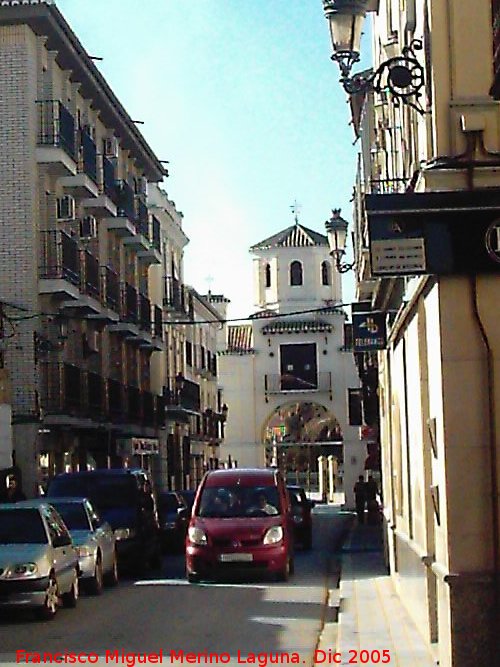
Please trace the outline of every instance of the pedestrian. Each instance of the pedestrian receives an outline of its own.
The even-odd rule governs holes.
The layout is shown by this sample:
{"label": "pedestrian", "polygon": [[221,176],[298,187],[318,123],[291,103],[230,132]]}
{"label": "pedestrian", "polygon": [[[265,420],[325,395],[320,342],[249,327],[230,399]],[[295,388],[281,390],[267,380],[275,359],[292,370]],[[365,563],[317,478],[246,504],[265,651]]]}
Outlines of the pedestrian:
{"label": "pedestrian", "polygon": [[378,485],[375,479],[370,475],[366,483],[365,490],[366,503],[368,512],[368,521],[370,524],[374,524],[378,523],[379,519],[379,504],[377,499],[378,491]]}
{"label": "pedestrian", "polygon": [[26,496],[21,489],[15,476],[9,475],[7,478],[7,486],[0,498],[0,502],[7,503],[14,503],[20,501],[26,500]]}
{"label": "pedestrian", "polygon": [[354,486],[354,490],[356,509],[357,516],[359,524],[364,524],[364,520],[366,499],[366,485],[364,479],[361,474]]}

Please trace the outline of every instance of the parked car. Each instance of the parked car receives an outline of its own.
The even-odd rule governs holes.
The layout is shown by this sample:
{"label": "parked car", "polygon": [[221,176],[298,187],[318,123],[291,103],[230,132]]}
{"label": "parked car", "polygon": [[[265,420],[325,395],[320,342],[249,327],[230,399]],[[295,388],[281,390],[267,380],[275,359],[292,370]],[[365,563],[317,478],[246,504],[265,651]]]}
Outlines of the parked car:
{"label": "parked car", "polygon": [[191,514],[194,503],[196,492],[195,490],[191,490],[185,489],[187,490],[183,490],[179,491],[180,496],[181,495],[185,502],[188,509],[189,516]]}
{"label": "parked car", "polygon": [[102,520],[88,499],[82,498],[63,497],[61,498],[51,498],[50,503],[58,511],[69,531],[79,556],[80,578],[81,585],[92,594],[97,595],[101,594],[105,582],[114,586],[118,580],[116,542],[113,530],[108,522]]}
{"label": "parked car", "polygon": [[148,473],[140,469],[95,469],[97,470],[59,474],[51,482],[47,491],[47,498],[53,498],[73,496],[89,498],[103,520],[108,522],[114,530],[119,567],[141,571],[147,564],[158,568],[161,564],[161,555],[160,532],[155,498]]}
{"label": "parked car", "polygon": [[295,541],[301,544],[304,549],[310,549],[312,546],[312,520],[311,511],[313,504],[307,497],[305,491],[302,487],[290,485],[287,488],[290,498],[294,527],[294,537]]}
{"label": "parked car", "polygon": [[54,617],[61,601],[66,607],[76,607],[79,593],[78,579],[79,569],[78,554],[67,528],[57,511],[49,503],[37,501],[22,501],[15,504],[0,504],[0,607],[34,608],[41,618],[47,620]]}
{"label": "parked car", "polygon": [[179,548],[183,546],[186,534],[189,517],[189,512],[185,501],[180,493],[173,491],[171,492],[163,492],[158,495],[158,510],[162,542],[163,548]]}
{"label": "parked car", "polygon": [[204,477],[196,497],[186,539],[186,562],[187,578],[191,582],[236,572],[274,575],[285,581],[293,571],[293,530],[289,500],[284,481],[278,471],[273,469],[240,469],[209,471]]}

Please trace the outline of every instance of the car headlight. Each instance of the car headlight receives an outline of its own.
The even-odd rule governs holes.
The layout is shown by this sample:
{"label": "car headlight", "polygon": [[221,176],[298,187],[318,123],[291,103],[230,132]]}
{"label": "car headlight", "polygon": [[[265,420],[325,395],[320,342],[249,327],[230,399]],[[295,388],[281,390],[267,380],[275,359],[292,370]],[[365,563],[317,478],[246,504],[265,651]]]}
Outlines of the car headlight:
{"label": "car headlight", "polygon": [[194,544],[200,546],[207,545],[208,541],[205,531],[198,527],[193,526],[189,528],[188,533],[189,540]]}
{"label": "car headlight", "polygon": [[274,526],[269,528],[264,536],[263,543],[267,545],[276,544],[283,540],[283,530],[282,526]]}
{"label": "car headlight", "polygon": [[86,557],[92,556],[93,554],[93,548],[87,545],[82,545],[77,547],[78,556],[81,558]]}
{"label": "car headlight", "polygon": [[118,540],[124,540],[133,538],[136,534],[136,530],[129,528],[118,528],[114,530],[115,539]]}
{"label": "car headlight", "polygon": [[30,563],[21,563],[15,564],[8,568],[6,570],[3,575],[4,578],[9,579],[18,579],[35,576],[38,572],[38,567],[36,563]]}

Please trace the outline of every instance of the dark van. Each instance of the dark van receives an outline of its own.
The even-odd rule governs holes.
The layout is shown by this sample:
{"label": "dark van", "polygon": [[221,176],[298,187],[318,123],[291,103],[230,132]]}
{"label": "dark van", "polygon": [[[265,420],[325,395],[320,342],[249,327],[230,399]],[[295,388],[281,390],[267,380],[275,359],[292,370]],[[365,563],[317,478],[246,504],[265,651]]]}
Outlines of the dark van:
{"label": "dark van", "polygon": [[118,560],[120,566],[141,571],[147,564],[157,568],[161,563],[160,535],[156,503],[148,473],[140,469],[99,469],[95,470],[60,474],[53,478],[48,488],[47,498],[67,496],[87,497],[91,500],[104,520],[112,526],[116,540]]}
{"label": "dark van", "polygon": [[293,571],[293,528],[289,498],[283,478],[276,469],[230,469],[209,471],[202,480],[194,504],[186,541],[186,567],[188,581],[195,582],[201,579],[210,579],[236,572],[274,575],[280,580],[286,580]]}

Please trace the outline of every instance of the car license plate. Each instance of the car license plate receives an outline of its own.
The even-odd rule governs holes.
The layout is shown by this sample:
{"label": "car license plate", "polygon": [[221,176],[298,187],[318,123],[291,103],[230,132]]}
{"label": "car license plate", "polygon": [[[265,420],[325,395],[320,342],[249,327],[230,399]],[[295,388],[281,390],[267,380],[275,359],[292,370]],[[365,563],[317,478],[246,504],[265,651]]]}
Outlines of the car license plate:
{"label": "car license plate", "polygon": [[249,562],[253,560],[253,555],[250,553],[227,553],[223,554],[220,554],[219,559],[222,562]]}

